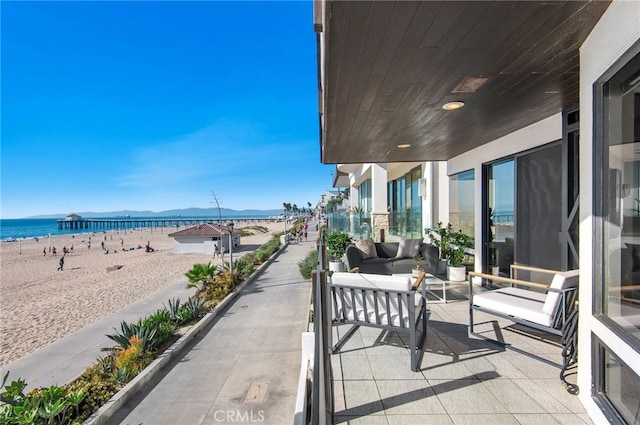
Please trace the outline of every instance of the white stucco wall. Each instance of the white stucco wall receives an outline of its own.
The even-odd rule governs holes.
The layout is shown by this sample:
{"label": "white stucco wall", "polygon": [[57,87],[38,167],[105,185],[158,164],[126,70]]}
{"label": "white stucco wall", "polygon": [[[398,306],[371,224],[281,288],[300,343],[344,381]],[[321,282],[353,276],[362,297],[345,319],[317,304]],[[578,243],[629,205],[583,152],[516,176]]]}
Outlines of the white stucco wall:
{"label": "white stucco wall", "polygon": [[595,423],[606,423],[606,419],[591,398],[591,364],[592,332],[611,348],[616,351],[616,355],[640,375],[640,354],[629,347],[590,314],[593,300],[592,286],[593,280],[593,218],[592,189],[593,175],[592,171],[593,117],[593,85],[632,45],[640,40],[640,1],[612,1],[612,3],[582,46],[580,65],[581,72],[580,81],[580,259],[580,299],[579,346],[578,384],[581,389],[579,396],[581,401]]}
{"label": "white stucco wall", "polygon": [[188,238],[180,238],[176,237],[174,244],[176,254],[192,254],[190,253],[213,255],[214,249],[214,244],[223,247],[228,253],[228,237],[223,237],[221,246],[219,240],[214,241],[211,237],[195,238],[192,237]]}

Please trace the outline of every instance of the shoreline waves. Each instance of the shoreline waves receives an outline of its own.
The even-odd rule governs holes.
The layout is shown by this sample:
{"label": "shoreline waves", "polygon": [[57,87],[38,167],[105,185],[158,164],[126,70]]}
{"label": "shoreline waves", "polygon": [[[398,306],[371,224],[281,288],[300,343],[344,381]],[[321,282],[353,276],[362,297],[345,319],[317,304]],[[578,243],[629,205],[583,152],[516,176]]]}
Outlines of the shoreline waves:
{"label": "shoreline waves", "polygon": [[[98,231],[91,233],[51,236],[51,246],[56,247],[57,255],[48,252],[49,239],[24,239],[19,242],[0,242],[0,364],[2,368],[14,361],[87,325],[103,318],[172,284],[187,280],[184,274],[197,263],[221,264],[221,259],[214,260],[210,254],[174,254],[174,239],[167,236],[176,229],[142,228],[135,231]],[[285,230],[282,223],[253,223],[241,220],[236,222],[236,230],[256,224],[268,228],[269,232],[242,237],[240,251],[233,255],[241,255],[243,246],[258,246],[269,240],[275,232]],[[64,270],[57,271],[64,246],[69,250],[73,244],[73,250],[65,255]],[[143,247],[148,243],[156,251],[147,253]],[[106,256],[100,245],[102,241],[110,253]],[[88,248],[88,239],[91,235],[91,248]]]}

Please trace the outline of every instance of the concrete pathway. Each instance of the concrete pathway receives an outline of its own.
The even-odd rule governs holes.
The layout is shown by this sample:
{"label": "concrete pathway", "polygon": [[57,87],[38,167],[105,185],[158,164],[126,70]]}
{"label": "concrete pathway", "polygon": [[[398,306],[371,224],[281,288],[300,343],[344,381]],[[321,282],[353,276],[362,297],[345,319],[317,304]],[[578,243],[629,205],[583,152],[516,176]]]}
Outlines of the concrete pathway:
{"label": "concrete pathway", "polygon": [[104,335],[114,333],[113,328],[119,329],[121,321],[132,323],[158,310],[172,298],[178,298],[183,302],[187,301],[189,297],[195,293],[195,289],[186,289],[188,281],[186,278],[147,298],[131,305],[107,317],[85,327],[74,333],[69,335],[3,367],[0,371],[2,377],[7,371],[11,372],[7,382],[23,378],[27,383],[26,391],[38,387],[48,387],[52,385],[64,385],[79,376],[87,368],[95,363],[99,356],[105,356],[102,348],[114,346],[114,342]]}
{"label": "concrete pathway", "polygon": [[301,333],[306,330],[312,284],[301,277],[296,263],[315,247],[315,231],[309,234],[308,242],[289,244],[259,278],[244,289],[241,295],[192,341],[183,354],[167,365],[165,370],[122,408],[108,423],[115,424],[191,425],[229,423],[247,423],[284,424],[293,422],[301,354]]}

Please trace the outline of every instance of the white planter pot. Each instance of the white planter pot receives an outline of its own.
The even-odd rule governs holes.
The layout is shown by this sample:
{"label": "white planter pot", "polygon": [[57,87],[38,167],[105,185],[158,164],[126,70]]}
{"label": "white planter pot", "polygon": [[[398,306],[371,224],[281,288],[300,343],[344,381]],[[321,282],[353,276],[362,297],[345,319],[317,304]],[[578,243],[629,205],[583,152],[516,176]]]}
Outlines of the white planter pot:
{"label": "white planter pot", "polygon": [[417,269],[412,269],[412,276],[414,277],[418,277],[422,271],[423,270]]}
{"label": "white planter pot", "polygon": [[497,276],[498,274],[499,276],[500,271],[499,267],[495,266],[497,267],[492,267],[492,274]]}
{"label": "white planter pot", "polygon": [[451,281],[461,282],[466,280],[466,267],[462,266],[457,267],[449,266],[448,265],[447,274],[447,279]]}
{"label": "white planter pot", "polygon": [[343,272],[344,270],[344,265],[342,262],[338,262],[330,261],[329,264],[329,270],[332,272]]}

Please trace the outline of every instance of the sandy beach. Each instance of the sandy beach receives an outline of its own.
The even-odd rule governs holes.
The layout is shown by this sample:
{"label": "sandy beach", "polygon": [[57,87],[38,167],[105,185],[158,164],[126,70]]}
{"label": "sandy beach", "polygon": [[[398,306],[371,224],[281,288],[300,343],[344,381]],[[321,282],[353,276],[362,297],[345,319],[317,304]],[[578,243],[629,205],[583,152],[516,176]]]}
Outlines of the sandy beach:
{"label": "sandy beach", "polygon": [[[105,317],[174,283],[187,280],[184,275],[194,264],[207,262],[220,263],[220,259],[214,260],[210,254],[174,254],[174,239],[168,236],[175,228],[132,230],[128,231],[112,231],[51,237],[51,245],[56,247],[57,255],[48,252],[49,239],[26,239],[19,242],[1,242],[0,250],[0,366],[4,366],[95,321]],[[283,223],[259,223],[270,231],[242,237],[238,255],[254,249],[271,238],[274,233],[284,230]],[[65,255],[64,271],[58,271],[58,265],[65,246],[74,250]],[[236,229],[254,224],[245,222],[236,222]],[[148,241],[155,252],[147,253],[144,248]],[[106,255],[101,247],[101,240],[110,253]],[[135,249],[123,253],[123,247]],[[87,247],[91,236],[91,248]],[[110,271],[115,266],[123,267]]]}

